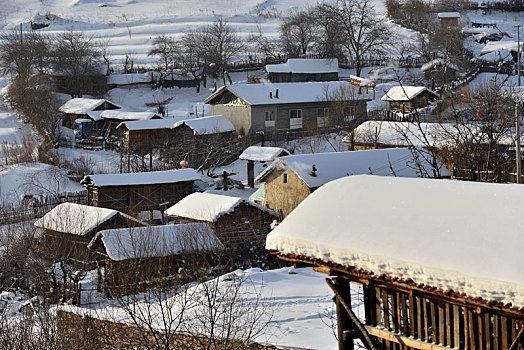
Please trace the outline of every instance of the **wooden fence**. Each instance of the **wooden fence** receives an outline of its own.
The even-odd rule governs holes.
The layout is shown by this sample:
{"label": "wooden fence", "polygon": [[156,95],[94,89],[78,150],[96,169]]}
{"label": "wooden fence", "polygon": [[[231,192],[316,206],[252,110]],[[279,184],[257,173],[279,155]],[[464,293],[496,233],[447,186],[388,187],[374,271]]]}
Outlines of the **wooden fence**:
{"label": "wooden fence", "polygon": [[11,224],[30,220],[42,217],[44,215],[59,204],[67,202],[82,204],[87,204],[87,192],[78,192],[74,193],[60,194],[56,196],[52,195],[42,196],[29,198],[25,198],[20,205],[16,206],[5,205],[0,208],[0,225]]}

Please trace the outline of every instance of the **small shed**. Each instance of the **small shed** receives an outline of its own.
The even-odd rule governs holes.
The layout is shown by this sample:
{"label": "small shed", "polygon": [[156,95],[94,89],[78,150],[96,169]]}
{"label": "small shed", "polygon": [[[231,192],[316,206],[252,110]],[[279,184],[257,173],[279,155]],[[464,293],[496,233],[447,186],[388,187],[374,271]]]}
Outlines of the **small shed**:
{"label": "small shed", "polygon": [[126,121],[139,121],[158,120],[163,118],[155,112],[137,112],[118,109],[119,110],[114,110],[94,111],[88,112],[88,116],[93,120],[100,125],[103,131],[106,136],[113,135],[117,132],[117,126]]}
{"label": "small shed", "polygon": [[191,119],[187,119],[176,122],[170,132],[169,152],[173,155],[180,156],[179,160],[185,160],[196,167],[205,166],[219,156],[228,159],[224,162],[227,164],[237,159],[238,153],[235,153],[232,146],[237,138],[237,134],[233,125],[227,118],[221,115],[214,115],[205,117]]}
{"label": "small shed", "polygon": [[177,223],[204,222],[210,225],[219,239],[222,241],[227,249],[237,249],[254,245],[262,245],[273,221],[278,218],[278,214],[271,210],[254,203],[244,198],[208,193],[193,193],[166,210],[166,215],[171,218]]}
{"label": "small shed", "polygon": [[76,119],[90,119],[94,121],[93,129],[97,130],[103,127],[97,123],[98,120],[93,119],[89,114],[90,112],[97,111],[120,109],[120,106],[112,102],[105,99],[79,98],[73,98],[62,105],[58,110],[64,115],[63,126],[73,129],[76,129]]}
{"label": "small shed", "polygon": [[172,129],[177,122],[187,119],[187,117],[173,117],[175,118],[154,119],[130,121],[121,122],[116,129],[121,131],[123,148],[135,152],[148,152],[165,144],[163,141],[168,141]]}
{"label": "small shed", "polygon": [[[429,161],[430,155],[424,152],[425,158],[416,156],[418,152],[425,151],[407,148],[345,152],[336,152],[294,155],[278,158],[264,171],[257,177],[256,181],[265,183],[265,197],[266,205],[271,209],[279,213],[282,218],[287,216],[307,197],[318,188],[327,183],[336,179],[353,175],[368,174],[387,176],[412,177],[436,177],[435,172]],[[449,172],[438,163],[440,176],[451,176]]]}
{"label": "small shed", "polygon": [[285,62],[287,63],[275,64],[268,64],[265,68],[268,74],[270,82],[274,83],[297,82],[306,82],[335,81],[339,80],[339,70],[338,59],[334,58],[328,59],[315,59],[291,58]]}
{"label": "small shed", "polygon": [[421,68],[421,70],[428,81],[432,81],[433,87],[435,84],[440,85],[449,83],[456,78],[459,70],[458,66],[451,62],[445,60],[441,58],[437,58],[425,64]]}
{"label": "small shed", "polygon": [[99,267],[99,274],[102,278],[106,293],[113,297],[131,293],[135,293],[149,285],[143,281],[149,281],[168,276],[181,271],[188,274],[196,273],[195,266],[205,267],[205,259],[211,258],[209,254],[222,250],[223,246],[208,224],[202,223],[192,223],[190,224],[151,226],[133,228],[111,229],[99,231],[90,243],[88,249],[97,256],[98,267],[104,266],[103,273]]}
{"label": "small shed", "polygon": [[453,26],[458,26],[459,24],[459,20],[461,16],[459,12],[441,12],[437,14],[438,20],[439,18],[441,28]]}
{"label": "small shed", "polygon": [[44,229],[44,240],[49,252],[59,257],[63,257],[69,260],[81,262],[85,262],[89,260],[89,252],[87,248],[88,244],[98,231],[113,228],[125,228],[130,227],[145,226],[144,223],[119,211],[105,208],[100,208],[73,203],[62,203],[50,211],[34,223],[35,226]]}
{"label": "small shed", "polygon": [[454,138],[458,137],[459,131],[455,124],[447,123],[419,123],[384,121],[366,121],[355,128],[354,137],[347,137],[343,138],[343,142],[348,144],[348,150],[351,149],[351,142],[354,150],[361,150],[407,147],[436,147],[450,146],[455,143]]}
{"label": "small shed", "polygon": [[248,161],[247,168],[248,187],[254,188],[254,163],[258,162],[262,163],[271,162],[278,157],[286,156],[292,154],[284,148],[276,147],[251,146],[246,148],[243,152],[239,157],[239,159]]}
{"label": "small shed", "polygon": [[[521,268],[524,242],[522,214],[524,199],[524,187],[517,185],[448,181],[426,179],[390,178],[375,176],[355,176],[337,180],[325,185],[300,204],[292,215],[283,220],[267,237],[266,248],[279,257],[301,266],[313,266],[315,270],[328,274],[327,283],[335,293],[339,349],[354,349],[354,339],[360,339],[367,349],[518,349],[524,348],[524,275]],[[361,311],[359,319],[356,315],[356,304]]]}
{"label": "small shed", "polygon": [[193,192],[193,184],[195,180],[200,179],[200,177],[194,169],[184,169],[138,173],[104,174],[89,175],[85,176],[81,182],[87,189],[88,193],[88,203],[96,207],[106,207],[122,211],[131,215],[135,215],[142,211],[149,211],[163,209],[160,205],[172,205]]}
{"label": "small shed", "polygon": [[146,88],[150,88],[154,83],[154,76],[152,71],[147,73],[141,73],[119,74],[111,74],[107,76],[107,81],[108,89],[118,88],[127,89]]}
{"label": "small shed", "polygon": [[415,110],[415,109],[427,107],[429,103],[435,100],[439,97],[436,93],[422,86],[394,86],[380,99],[383,101],[388,101],[392,111],[404,113],[409,113]]}

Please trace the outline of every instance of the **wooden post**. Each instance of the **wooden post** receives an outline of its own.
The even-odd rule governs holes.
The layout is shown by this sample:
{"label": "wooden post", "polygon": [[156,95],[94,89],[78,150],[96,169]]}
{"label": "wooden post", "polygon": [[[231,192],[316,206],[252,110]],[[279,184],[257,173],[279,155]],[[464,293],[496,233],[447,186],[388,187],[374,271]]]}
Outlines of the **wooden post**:
{"label": "wooden post", "polygon": [[[348,314],[345,310],[341,300],[339,296],[336,296],[337,325],[338,342],[339,346],[339,350],[354,350],[353,338],[348,338],[344,332],[353,330],[352,323],[350,318]],[[335,278],[335,284],[342,295],[351,301],[349,281],[342,278]]]}

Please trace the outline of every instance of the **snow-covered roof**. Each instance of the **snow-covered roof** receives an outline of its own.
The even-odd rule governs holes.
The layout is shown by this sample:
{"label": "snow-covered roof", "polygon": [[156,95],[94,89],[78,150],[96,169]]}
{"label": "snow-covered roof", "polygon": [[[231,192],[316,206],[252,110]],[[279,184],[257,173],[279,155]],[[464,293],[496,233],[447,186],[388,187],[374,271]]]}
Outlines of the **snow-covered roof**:
{"label": "snow-covered roof", "polygon": [[413,280],[417,284],[429,285],[445,291],[450,290],[470,296],[512,304],[518,307],[524,307],[524,276],[522,272],[524,237],[522,233],[524,218],[521,214],[524,209],[524,189],[521,185],[480,183],[459,181],[370,176],[363,175],[339,179],[320,188],[309,196],[267,236],[266,249],[278,251],[282,254],[291,254],[362,269],[374,276],[384,275]]}
{"label": "snow-covered roof", "polygon": [[493,51],[476,58],[474,59],[489,62],[502,62],[510,61],[514,60],[510,52],[506,49],[498,49],[500,50]]}
{"label": "snow-covered roof", "polygon": [[149,120],[153,118],[159,116],[154,112],[137,112],[127,111],[118,109],[116,110],[105,110],[100,113],[100,117],[103,119],[126,120],[130,120],[134,121],[139,120]]}
{"label": "snow-covered roof", "polygon": [[437,96],[435,93],[422,86],[394,86],[380,99],[383,101],[408,101],[414,98],[425,91],[428,91],[434,95]]}
{"label": "snow-covered roof", "polygon": [[249,201],[244,198],[210,193],[194,193],[185,197],[174,205],[167,209],[165,213],[169,216],[183,217],[210,222],[214,222],[222,216],[233,212],[237,206],[244,203],[247,204],[278,217],[278,214],[271,210]]}
{"label": "snow-covered roof", "polygon": [[459,70],[458,66],[450,62],[446,62],[441,58],[437,58],[423,65],[422,64],[421,71],[424,72],[431,69],[432,69],[436,66],[441,66],[446,65],[446,68],[450,68],[454,70]]}
{"label": "snow-covered roof", "polygon": [[[395,148],[391,149],[384,149],[360,151],[338,152],[293,155],[278,158],[256,178],[259,183],[276,177],[286,170],[291,170],[310,188],[316,188],[326,183],[339,178],[353,175],[368,174],[387,176],[412,177],[422,177],[433,176],[433,171],[431,165],[421,157],[417,157],[418,152],[423,152],[426,157],[428,152],[406,148]],[[440,170],[441,176],[451,176],[449,172],[443,166]],[[314,165],[316,170],[314,175],[312,171]]]}
{"label": "snow-covered roof", "polygon": [[[485,46],[481,49],[480,55],[483,55],[489,53],[489,52],[498,51],[502,49],[505,49],[509,51],[517,52],[518,47],[517,42],[518,41],[511,39],[507,39],[509,40],[493,41],[488,41]],[[524,44],[524,40],[521,40],[521,45]]]}
{"label": "snow-covered roof", "polygon": [[133,228],[111,229],[98,232],[92,242],[96,242],[100,238],[109,258],[115,261],[137,258],[163,257],[185,253],[214,251],[223,249],[223,245],[213,232],[209,225],[205,223],[193,223],[189,224],[150,226]]}
{"label": "snow-covered roof", "polygon": [[335,58],[331,59],[311,59],[291,58],[293,59],[288,59],[286,63],[278,64],[270,64],[266,65],[266,71],[269,73],[308,73],[312,74],[319,73],[326,73],[339,72],[338,59]]}
{"label": "snow-covered roof", "polygon": [[459,12],[442,12],[438,13],[438,18],[459,18],[461,17]]}
{"label": "snow-covered roof", "polygon": [[[246,101],[249,105],[291,104],[296,103],[325,102],[329,101],[332,95],[338,90],[343,89],[345,93],[344,96],[351,95],[351,99],[357,100],[364,99],[369,99],[371,95],[357,93],[358,88],[345,81],[333,81],[329,82],[306,82],[284,83],[246,84],[235,84],[221,87],[203,102],[208,103],[226,90],[230,91],[235,95]],[[278,98],[275,96],[278,88]],[[270,91],[272,95],[270,98]]]}
{"label": "snow-covered roof", "polygon": [[239,159],[266,162],[272,161],[283,153],[286,155],[290,155],[290,152],[283,148],[279,147],[269,147],[255,146],[247,147],[239,157]]}
{"label": "snow-covered roof", "polygon": [[101,225],[117,215],[121,216],[141,226],[145,224],[140,221],[118,211],[111,209],[95,207],[73,203],[62,203],[54,208],[34,223],[35,226],[45,229],[60,232],[83,236],[91,232]]}
{"label": "snow-covered roof", "polygon": [[129,121],[120,123],[117,127],[117,129],[123,127],[127,128],[129,130],[138,130],[161,129],[170,129],[174,127],[175,123],[189,119],[186,117],[175,117],[173,118],[155,119],[147,120]]}
{"label": "snow-covered roof", "polygon": [[[440,146],[453,143],[453,137],[458,134],[457,126],[453,124],[439,123],[417,123],[384,121],[366,121],[358,126],[355,130],[354,140],[358,143],[374,144],[374,143],[400,147],[407,147],[412,146],[417,147]],[[344,138],[343,141],[349,143],[351,142],[350,138]]]}
{"label": "snow-covered roof", "polygon": [[107,84],[124,85],[140,83],[152,83],[152,78],[151,74],[147,73],[133,73],[131,74],[110,74],[107,78]]}
{"label": "snow-covered roof", "polygon": [[143,185],[160,184],[181,182],[198,180],[200,177],[194,169],[189,168],[187,169],[181,169],[161,171],[134,173],[104,174],[86,175],[80,182],[86,186],[115,186],[138,185]]}
{"label": "snow-covered roof", "polygon": [[175,123],[174,128],[184,124],[190,127],[193,131],[195,135],[201,135],[222,133],[235,131],[233,124],[224,116],[209,116],[200,118],[182,120]]}
{"label": "snow-covered roof", "polygon": [[119,106],[104,99],[79,98],[73,98],[62,105],[58,110],[63,113],[74,114],[87,114],[87,112],[92,111],[106,102],[108,102],[115,106],[120,107]]}

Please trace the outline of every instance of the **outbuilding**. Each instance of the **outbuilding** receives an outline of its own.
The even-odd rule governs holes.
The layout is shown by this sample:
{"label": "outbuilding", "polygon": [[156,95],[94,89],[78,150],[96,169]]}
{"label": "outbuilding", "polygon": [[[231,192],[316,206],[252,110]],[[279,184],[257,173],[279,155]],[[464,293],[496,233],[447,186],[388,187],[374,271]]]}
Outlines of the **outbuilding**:
{"label": "outbuilding", "polygon": [[88,203],[96,207],[104,207],[122,211],[131,215],[136,215],[143,211],[161,210],[166,207],[172,205],[193,192],[193,182],[201,178],[193,168],[184,169],[136,173],[106,174],[86,175],[81,182],[87,189],[88,193]]}
{"label": "outbuilding", "polygon": [[133,228],[109,229],[98,232],[89,245],[90,251],[97,257],[99,276],[103,281],[102,285],[109,296],[116,297],[127,294],[139,292],[147,288],[153,287],[154,281],[177,273],[184,275],[188,282],[193,275],[199,273],[199,268],[206,268],[206,262],[212,267],[213,253],[218,252],[223,249],[223,245],[213,232],[209,225],[202,223],[152,226]]}
{"label": "outbuilding", "polygon": [[[307,197],[314,191],[323,185],[336,179],[349,176],[364,174],[399,177],[448,177],[452,174],[437,161],[438,168],[434,169],[429,161],[431,157],[423,149],[397,148],[391,149],[345,152],[336,152],[292,155],[278,158],[264,171],[257,178],[257,182],[264,182],[265,202],[269,208],[279,213],[282,218],[287,216]],[[419,156],[424,153],[424,157]]]}
{"label": "outbuilding", "polygon": [[[354,349],[354,339],[359,339],[366,349],[394,348],[421,349],[518,349],[524,347],[524,275],[521,268],[524,241],[521,203],[524,203],[524,188],[520,185],[494,184],[362,175],[339,179],[323,186],[304,201],[267,236],[266,246],[273,254],[298,266],[313,266],[316,271],[328,274],[326,280],[335,295],[339,349]],[[361,312],[357,318],[357,306]]]}
{"label": "outbuilding", "polygon": [[271,223],[278,218],[278,214],[269,209],[254,203],[244,198],[210,193],[193,193],[166,210],[166,215],[176,223],[182,223],[203,222],[209,225],[228,250],[236,252],[238,260],[242,257],[249,257],[251,247],[263,247],[263,243],[267,234],[271,229]]}
{"label": "outbuilding", "polygon": [[35,226],[44,229],[44,236],[45,244],[49,253],[75,262],[85,262],[89,261],[90,255],[87,246],[88,244],[98,231],[113,228],[123,228],[145,226],[144,223],[130,216],[116,210],[73,203],[62,203],[54,208],[34,223]]}

